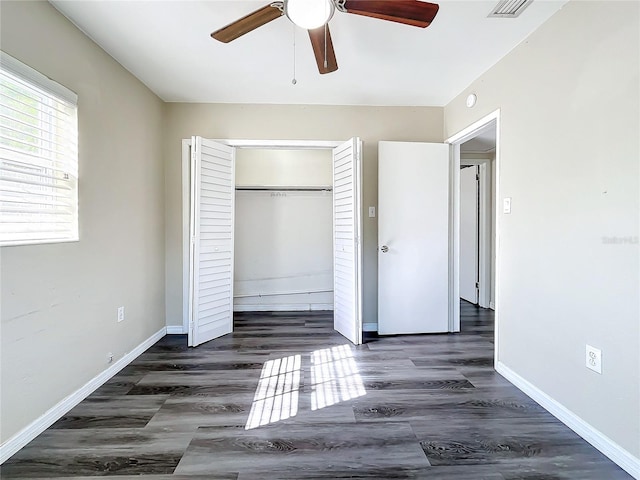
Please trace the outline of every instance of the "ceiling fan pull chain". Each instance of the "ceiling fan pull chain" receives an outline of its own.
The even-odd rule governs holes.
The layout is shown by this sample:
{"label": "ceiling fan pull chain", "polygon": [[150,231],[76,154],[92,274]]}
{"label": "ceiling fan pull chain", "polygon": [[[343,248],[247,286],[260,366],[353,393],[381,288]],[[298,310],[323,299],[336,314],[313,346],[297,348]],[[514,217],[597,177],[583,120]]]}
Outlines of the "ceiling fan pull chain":
{"label": "ceiling fan pull chain", "polygon": [[296,75],[296,30],[295,23],[292,28],[293,28],[293,75],[292,84],[295,85],[297,84]]}
{"label": "ceiling fan pull chain", "polygon": [[327,53],[327,31],[328,27],[326,23],[324,26],[324,68],[326,69],[328,68]]}

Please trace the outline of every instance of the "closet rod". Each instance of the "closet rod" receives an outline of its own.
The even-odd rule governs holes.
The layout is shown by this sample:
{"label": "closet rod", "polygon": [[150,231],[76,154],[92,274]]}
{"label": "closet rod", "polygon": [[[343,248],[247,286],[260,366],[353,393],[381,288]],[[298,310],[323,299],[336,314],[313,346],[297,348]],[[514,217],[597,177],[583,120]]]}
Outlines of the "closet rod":
{"label": "closet rod", "polygon": [[236,186],[235,189],[237,191],[328,191],[332,191],[334,187],[330,186]]}

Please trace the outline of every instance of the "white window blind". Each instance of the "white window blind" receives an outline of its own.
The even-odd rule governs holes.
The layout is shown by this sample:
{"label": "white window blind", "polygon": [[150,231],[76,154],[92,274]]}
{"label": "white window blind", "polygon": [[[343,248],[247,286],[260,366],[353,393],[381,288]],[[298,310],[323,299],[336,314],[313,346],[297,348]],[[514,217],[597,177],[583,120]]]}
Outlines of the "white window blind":
{"label": "white window blind", "polygon": [[78,240],[78,158],[77,95],[69,90],[3,52],[0,52],[0,245],[13,245],[58,242]]}

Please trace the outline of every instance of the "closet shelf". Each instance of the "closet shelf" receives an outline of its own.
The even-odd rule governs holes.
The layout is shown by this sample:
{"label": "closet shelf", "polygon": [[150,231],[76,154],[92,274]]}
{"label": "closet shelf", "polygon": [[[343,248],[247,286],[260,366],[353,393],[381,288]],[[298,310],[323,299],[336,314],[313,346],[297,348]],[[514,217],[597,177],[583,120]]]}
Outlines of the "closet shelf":
{"label": "closet shelf", "polygon": [[333,187],[329,185],[313,186],[270,186],[262,185],[256,186],[244,185],[237,185],[235,188],[236,191],[332,191]]}

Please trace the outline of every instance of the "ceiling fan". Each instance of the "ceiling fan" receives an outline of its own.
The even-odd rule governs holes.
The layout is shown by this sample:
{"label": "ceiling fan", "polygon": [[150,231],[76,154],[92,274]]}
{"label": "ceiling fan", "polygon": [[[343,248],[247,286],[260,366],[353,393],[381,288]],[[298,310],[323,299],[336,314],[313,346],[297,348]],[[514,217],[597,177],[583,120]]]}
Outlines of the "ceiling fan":
{"label": "ceiling fan", "polygon": [[286,16],[295,24],[308,31],[320,75],[338,70],[338,66],[328,24],[335,11],[371,17],[424,28],[430,25],[438,11],[439,5],[418,0],[282,0],[273,2],[251,13],[212,33],[213,38],[224,43],[228,43],[282,16]]}

